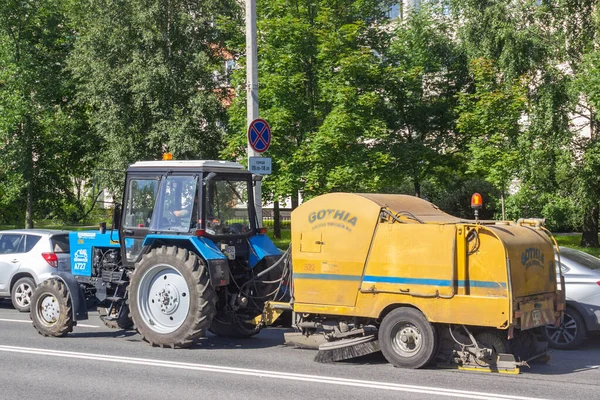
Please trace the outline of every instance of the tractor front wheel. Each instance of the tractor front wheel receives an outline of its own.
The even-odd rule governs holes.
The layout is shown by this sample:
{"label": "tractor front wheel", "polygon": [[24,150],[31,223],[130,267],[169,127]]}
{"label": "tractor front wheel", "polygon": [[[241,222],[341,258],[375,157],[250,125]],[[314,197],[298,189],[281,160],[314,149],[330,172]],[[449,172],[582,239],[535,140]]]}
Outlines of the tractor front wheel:
{"label": "tractor front wheel", "polygon": [[216,303],[216,295],[209,281],[209,276],[206,266],[197,255],[181,248],[164,246],[152,250],[143,256],[140,262],[136,264],[130,283],[128,301],[133,323],[144,340],[155,346],[177,348],[188,347],[208,329],[215,313]]}
{"label": "tractor front wheel", "polygon": [[31,297],[31,304],[30,317],[34,326],[41,335],[59,337],[63,336],[72,331],[74,325],[70,295],[64,283],[58,279],[49,279],[41,283],[34,291]]}

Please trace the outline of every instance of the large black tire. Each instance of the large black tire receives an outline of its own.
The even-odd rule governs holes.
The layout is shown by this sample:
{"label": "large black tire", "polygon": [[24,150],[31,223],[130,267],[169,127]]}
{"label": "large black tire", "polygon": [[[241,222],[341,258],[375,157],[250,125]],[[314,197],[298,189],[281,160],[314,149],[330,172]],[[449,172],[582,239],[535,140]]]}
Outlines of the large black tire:
{"label": "large black tire", "polygon": [[31,305],[30,317],[34,326],[41,335],[46,336],[61,337],[72,331],[74,325],[71,298],[65,285],[60,279],[49,279],[41,283],[34,291],[31,298]]}
{"label": "large black tire", "polygon": [[513,338],[508,341],[509,345],[510,353],[513,354],[517,361],[526,361],[538,355],[543,351],[538,348],[539,344],[533,330],[524,330],[526,331],[515,330]]}
{"label": "large black tire", "polygon": [[188,347],[209,328],[215,312],[217,298],[210,283],[208,270],[198,256],[182,248],[163,246],[152,250],[143,256],[140,262],[136,264],[129,287],[128,302],[132,319],[135,327],[144,340],[154,346],[177,348]]}
{"label": "large black tire", "polygon": [[21,312],[30,312],[31,298],[33,291],[36,287],[35,282],[32,278],[28,277],[23,277],[16,281],[12,288],[11,293],[11,300],[14,308]]}
{"label": "large black tire", "polygon": [[124,304],[121,313],[116,320],[107,319],[107,315],[108,309],[105,307],[98,307],[99,317],[103,322],[105,326],[111,329],[117,329],[130,330],[134,329],[134,325],[132,320],[130,316],[129,306],[126,304]]}
{"label": "large black tire", "polygon": [[396,367],[407,368],[421,368],[425,366],[435,357],[438,347],[438,337],[436,329],[432,324],[428,322],[424,315],[418,310],[406,307],[401,307],[393,310],[383,318],[378,334],[378,338],[381,350],[384,356],[390,363]]}
{"label": "large black tire", "polygon": [[243,321],[239,315],[230,313],[225,315],[221,315],[217,314],[213,319],[209,330],[214,334],[221,337],[242,339],[251,337],[259,333],[261,329],[261,327]]}
{"label": "large black tire", "polygon": [[549,347],[556,349],[567,350],[577,349],[582,343],[586,336],[586,328],[584,320],[577,311],[570,307],[567,307],[563,320],[560,326],[548,325],[541,329],[543,337],[548,343]]}

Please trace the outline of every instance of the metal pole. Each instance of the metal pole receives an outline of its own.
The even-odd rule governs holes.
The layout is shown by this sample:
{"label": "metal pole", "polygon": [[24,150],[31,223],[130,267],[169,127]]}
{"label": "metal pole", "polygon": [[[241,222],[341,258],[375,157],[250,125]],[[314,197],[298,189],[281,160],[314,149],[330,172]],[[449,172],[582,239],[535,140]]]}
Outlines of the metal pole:
{"label": "metal pole", "polygon": [[[247,75],[246,79],[247,97],[247,130],[251,122],[259,117],[258,90],[258,71],[256,15],[256,0],[246,0],[246,51]],[[259,226],[262,226],[262,197],[261,180],[256,180],[254,187],[254,195],[255,205]],[[260,156],[260,153],[255,152],[248,142],[247,147],[248,158],[258,156]]]}

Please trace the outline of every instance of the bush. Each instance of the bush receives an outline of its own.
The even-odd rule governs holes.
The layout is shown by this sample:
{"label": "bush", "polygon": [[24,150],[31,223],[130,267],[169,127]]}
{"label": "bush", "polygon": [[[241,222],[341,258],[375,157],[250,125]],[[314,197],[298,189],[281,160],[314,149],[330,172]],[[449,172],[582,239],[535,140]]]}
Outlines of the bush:
{"label": "bush", "polygon": [[507,215],[509,219],[516,220],[519,218],[536,218],[534,217],[546,218],[546,227],[553,232],[565,232],[580,231],[582,227],[583,217],[580,208],[572,197],[566,196],[560,193],[543,193],[541,194],[526,187],[523,187],[516,193],[508,198],[506,202]]}

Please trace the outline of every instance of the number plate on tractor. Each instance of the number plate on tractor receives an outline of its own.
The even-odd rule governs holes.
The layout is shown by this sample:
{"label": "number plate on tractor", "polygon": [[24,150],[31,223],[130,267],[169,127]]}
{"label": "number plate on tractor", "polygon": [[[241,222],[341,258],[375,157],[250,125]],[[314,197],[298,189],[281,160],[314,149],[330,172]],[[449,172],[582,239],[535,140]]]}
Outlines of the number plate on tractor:
{"label": "number plate on tractor", "polygon": [[234,260],[236,256],[236,251],[234,246],[227,246],[227,247],[224,252],[225,252],[225,254],[229,260]]}

